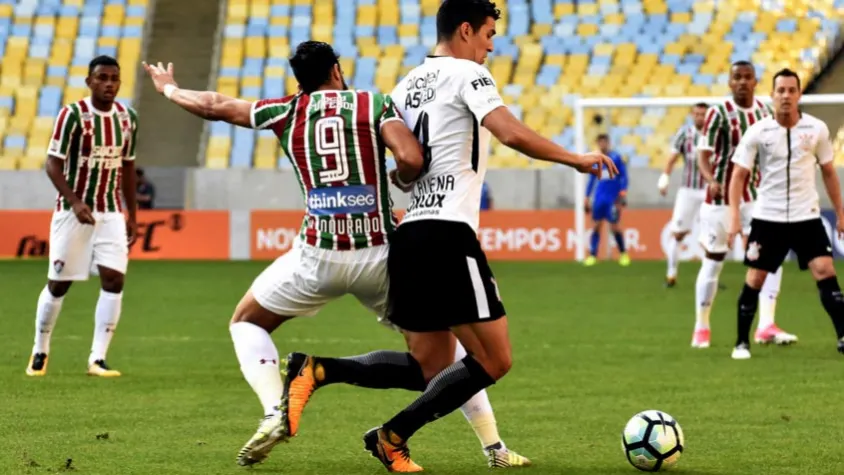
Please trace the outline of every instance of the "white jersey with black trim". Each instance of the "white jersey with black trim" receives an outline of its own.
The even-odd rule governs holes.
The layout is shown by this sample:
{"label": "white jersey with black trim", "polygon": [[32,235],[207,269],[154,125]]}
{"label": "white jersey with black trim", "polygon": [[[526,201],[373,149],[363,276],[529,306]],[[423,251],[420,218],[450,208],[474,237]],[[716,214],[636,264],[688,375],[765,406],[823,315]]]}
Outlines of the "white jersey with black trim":
{"label": "white jersey with black trim", "polygon": [[749,170],[758,165],[761,171],[761,180],[753,213],[753,218],[775,222],[798,222],[820,217],[820,203],[816,183],[816,167],[833,162],[834,156],[827,125],[815,117],[803,112],[798,122],[791,129],[780,125],[775,118],[770,116],[762,119],[750,127],[743,136],[732,159],[735,164]]}
{"label": "white jersey with black trim", "polygon": [[402,223],[428,219],[463,222],[478,231],[481,191],[487,166],[490,132],[481,126],[483,119],[493,110],[504,105],[491,74],[485,67],[471,61],[444,56],[428,56],[423,64],[413,69],[392,91],[391,96],[408,127],[413,130],[423,148],[424,165],[422,174],[412,188],[410,202]]}

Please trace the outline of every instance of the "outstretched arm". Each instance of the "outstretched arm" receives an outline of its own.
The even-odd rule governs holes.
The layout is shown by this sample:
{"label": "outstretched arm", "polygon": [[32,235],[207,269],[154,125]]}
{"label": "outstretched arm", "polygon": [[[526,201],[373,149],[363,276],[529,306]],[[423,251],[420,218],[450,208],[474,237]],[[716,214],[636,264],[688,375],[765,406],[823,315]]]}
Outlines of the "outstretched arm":
{"label": "outstretched arm", "polygon": [[144,62],[143,67],[153,81],[157,90],[170,100],[189,112],[206,120],[219,121],[224,121],[231,124],[247,128],[252,128],[250,116],[252,103],[241,99],[233,98],[211,91],[198,91],[179,89],[173,77],[173,64],[168,62],[166,70],[160,62],[156,65],[150,65]]}

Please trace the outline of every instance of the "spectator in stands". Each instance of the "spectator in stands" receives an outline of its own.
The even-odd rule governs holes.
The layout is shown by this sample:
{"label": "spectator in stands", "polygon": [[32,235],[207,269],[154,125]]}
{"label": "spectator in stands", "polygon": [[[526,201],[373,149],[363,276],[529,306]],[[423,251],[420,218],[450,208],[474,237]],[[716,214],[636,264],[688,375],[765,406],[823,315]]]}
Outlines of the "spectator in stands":
{"label": "spectator in stands", "polygon": [[482,211],[493,210],[493,199],[489,189],[488,182],[484,181],[481,192],[481,197],[480,208]]}
{"label": "spectator in stands", "polygon": [[154,185],[145,177],[145,175],[143,168],[137,168],[136,172],[137,180],[137,189],[136,193],[137,199],[138,209],[154,209],[155,189]]}

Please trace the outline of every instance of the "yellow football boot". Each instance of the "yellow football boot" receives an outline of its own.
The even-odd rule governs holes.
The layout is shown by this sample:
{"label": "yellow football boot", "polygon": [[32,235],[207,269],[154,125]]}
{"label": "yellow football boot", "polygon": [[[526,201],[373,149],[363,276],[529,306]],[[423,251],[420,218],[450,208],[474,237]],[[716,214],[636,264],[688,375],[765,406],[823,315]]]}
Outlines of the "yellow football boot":
{"label": "yellow football boot", "polygon": [[45,353],[38,353],[31,355],[28,365],[26,369],[26,374],[29,376],[42,376],[46,375],[48,359],[48,355]]}
{"label": "yellow football boot", "polygon": [[109,378],[122,376],[119,371],[109,368],[105,361],[101,359],[102,360],[97,360],[88,367],[87,374],[90,376],[95,376]]}
{"label": "yellow football boot", "polygon": [[422,472],[423,468],[411,460],[409,449],[404,441],[400,440],[396,435],[392,433],[388,435],[382,428],[374,428],[367,432],[364,436],[365,449],[382,463],[389,472],[406,473],[411,473]]}

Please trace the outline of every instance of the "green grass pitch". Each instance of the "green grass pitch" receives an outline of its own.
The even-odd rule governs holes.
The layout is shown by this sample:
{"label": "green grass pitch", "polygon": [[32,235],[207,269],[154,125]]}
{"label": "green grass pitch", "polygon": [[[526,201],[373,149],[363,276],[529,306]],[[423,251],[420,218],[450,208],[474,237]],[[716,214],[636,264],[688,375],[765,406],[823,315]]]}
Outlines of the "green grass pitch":
{"label": "green grass pitch", "polygon": [[[755,347],[752,360],[734,363],[729,356],[735,333],[735,304],[744,271],[738,263],[726,266],[713,315],[713,348],[695,351],[689,347],[693,322],[693,286],[698,264],[683,264],[677,289],[662,289],[663,263],[635,262],[628,269],[604,262],[593,268],[551,263],[493,263],[509,316],[515,367],[490,393],[503,438],[510,447],[534,459],[530,474],[636,474],[622,454],[619,435],[628,418],[643,409],[660,409],[676,417],[685,431],[688,446],[675,472],[695,474],[843,474],[841,401],[844,358],[836,352],[832,326],[820,305],[812,279],[793,265],[786,266],[777,323],[800,336],[800,343],[791,348]],[[258,401],[240,374],[226,327],[234,305],[265,263],[132,262],[127,280],[122,318],[108,360],[124,377],[106,381],[85,376],[97,289],[96,280],[74,285],[55,328],[48,376],[38,380],[23,374],[32,342],[34,304],[46,278],[46,261],[0,261],[0,323],[5,345],[0,357],[0,465],[1,474],[245,474],[234,462],[238,449],[252,434],[262,413]],[[413,400],[414,393],[334,386],[319,390],[305,414],[299,435],[290,444],[278,446],[267,462],[252,470],[267,474],[385,474],[380,464],[363,452],[361,435]],[[282,355],[293,350],[340,356],[384,348],[402,349],[402,338],[377,324],[352,298],[330,304],[319,316],[284,325],[273,335]],[[478,442],[459,411],[424,428],[410,443],[414,459],[432,474],[474,474],[488,471]]]}

